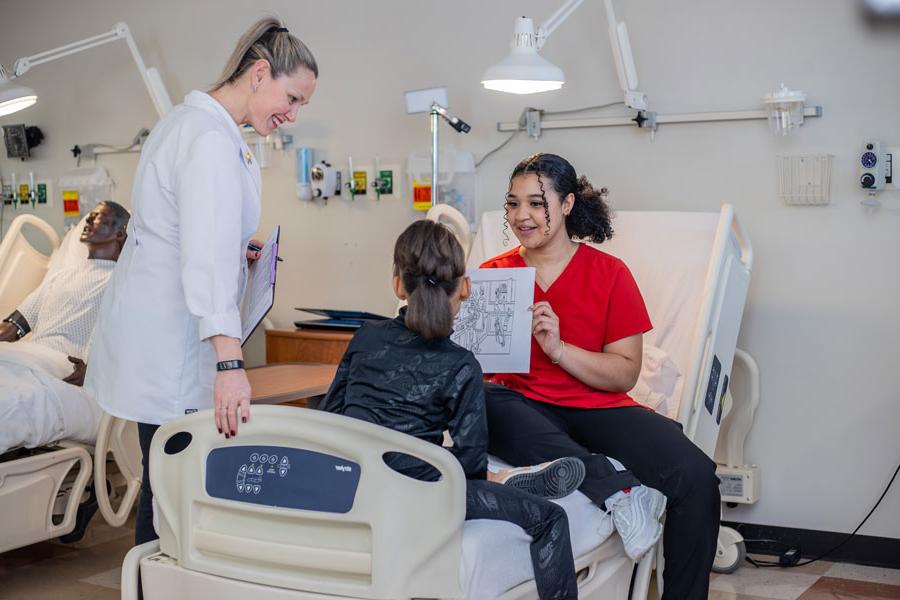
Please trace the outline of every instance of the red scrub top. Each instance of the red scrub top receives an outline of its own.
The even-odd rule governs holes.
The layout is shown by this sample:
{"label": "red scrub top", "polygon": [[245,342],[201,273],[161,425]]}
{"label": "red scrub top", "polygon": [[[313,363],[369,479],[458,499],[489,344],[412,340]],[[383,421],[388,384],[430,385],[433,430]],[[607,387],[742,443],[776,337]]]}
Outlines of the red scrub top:
{"label": "red scrub top", "polygon": [[[631,273],[621,260],[584,244],[580,244],[567,266],[546,292],[535,283],[534,302],[547,301],[559,318],[561,339],[567,344],[600,353],[604,345],[633,335],[649,331],[652,327],[643,299]],[[602,391],[585,384],[551,361],[532,336],[530,373],[492,374],[488,379],[517,391],[534,400],[568,407],[591,408],[608,408],[639,406],[627,393]],[[511,268],[527,266],[518,247],[481,264],[481,268]]]}

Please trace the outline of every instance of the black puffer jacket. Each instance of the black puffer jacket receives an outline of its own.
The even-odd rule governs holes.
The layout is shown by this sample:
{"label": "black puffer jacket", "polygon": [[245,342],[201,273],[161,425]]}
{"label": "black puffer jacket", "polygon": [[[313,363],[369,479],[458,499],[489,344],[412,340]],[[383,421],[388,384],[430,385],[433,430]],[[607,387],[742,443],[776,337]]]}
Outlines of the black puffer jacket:
{"label": "black puffer jacket", "polygon": [[[369,323],[361,327],[354,336],[337,370],[336,376],[320,408],[327,411],[365,420],[440,445],[445,430],[449,430],[454,445],[450,449],[460,462],[468,478],[484,479],[487,463],[487,431],[482,371],[474,355],[447,338],[426,341],[404,325],[405,307],[395,319]],[[395,457],[390,463],[393,468],[418,479],[432,480],[436,478],[435,470],[414,459]]]}

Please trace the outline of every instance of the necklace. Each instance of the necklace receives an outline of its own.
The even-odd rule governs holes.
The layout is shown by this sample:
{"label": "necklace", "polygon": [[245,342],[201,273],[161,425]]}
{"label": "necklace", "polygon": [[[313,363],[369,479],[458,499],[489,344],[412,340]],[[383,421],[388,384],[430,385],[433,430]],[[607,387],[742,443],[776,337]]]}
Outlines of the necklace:
{"label": "necklace", "polygon": [[[576,253],[578,248],[578,244],[573,244],[567,252],[567,257],[562,261],[558,262],[554,265],[554,271],[557,266],[561,265],[561,267],[550,282],[540,274],[540,271],[537,266],[526,261],[526,265],[535,267],[535,278],[542,290],[546,292],[556,280],[560,276]],[[547,270],[545,266],[545,271]]]}

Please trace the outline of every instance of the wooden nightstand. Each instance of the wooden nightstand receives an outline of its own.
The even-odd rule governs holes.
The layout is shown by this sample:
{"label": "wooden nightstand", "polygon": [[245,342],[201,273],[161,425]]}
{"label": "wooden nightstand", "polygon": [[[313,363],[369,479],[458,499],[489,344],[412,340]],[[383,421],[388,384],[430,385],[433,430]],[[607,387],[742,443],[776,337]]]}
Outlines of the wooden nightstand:
{"label": "wooden nightstand", "polygon": [[335,365],[300,363],[282,363],[247,369],[246,373],[251,384],[252,394],[251,403],[256,404],[285,404],[303,407],[309,406],[308,398],[321,395],[326,393],[334,377],[336,369]]}
{"label": "wooden nightstand", "polygon": [[330,364],[335,364],[339,363],[352,337],[353,332],[340,332],[294,329],[271,329],[266,331],[266,360],[267,364],[285,362],[310,362]]}

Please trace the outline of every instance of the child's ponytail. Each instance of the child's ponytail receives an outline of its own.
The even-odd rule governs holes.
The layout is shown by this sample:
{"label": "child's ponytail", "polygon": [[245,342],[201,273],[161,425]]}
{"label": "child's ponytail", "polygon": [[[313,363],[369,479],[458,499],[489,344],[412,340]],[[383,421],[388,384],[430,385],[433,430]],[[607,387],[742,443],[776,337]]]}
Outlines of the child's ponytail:
{"label": "child's ponytail", "polygon": [[394,253],[394,274],[400,276],[408,297],[408,306],[405,319],[406,327],[426,340],[450,336],[454,319],[449,299],[456,291],[465,272],[464,254],[462,248],[452,232],[443,225],[426,219],[412,224],[401,234],[396,243]]}

